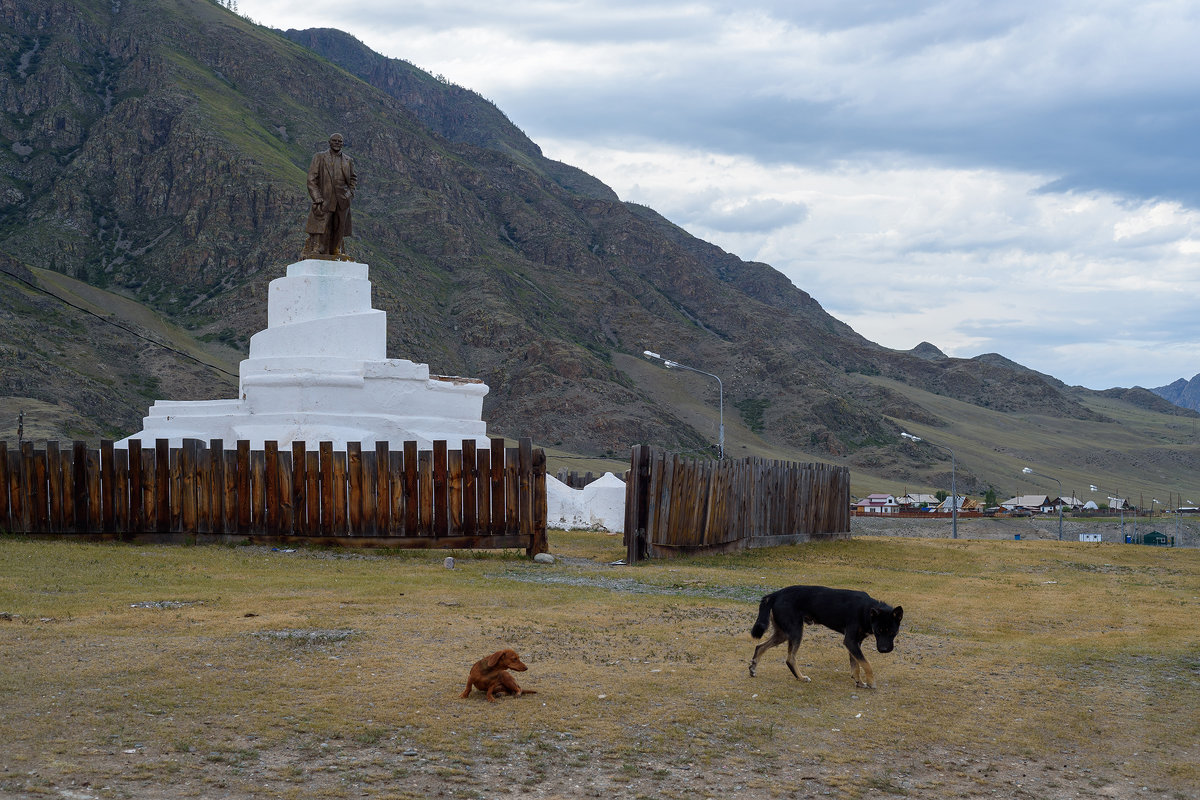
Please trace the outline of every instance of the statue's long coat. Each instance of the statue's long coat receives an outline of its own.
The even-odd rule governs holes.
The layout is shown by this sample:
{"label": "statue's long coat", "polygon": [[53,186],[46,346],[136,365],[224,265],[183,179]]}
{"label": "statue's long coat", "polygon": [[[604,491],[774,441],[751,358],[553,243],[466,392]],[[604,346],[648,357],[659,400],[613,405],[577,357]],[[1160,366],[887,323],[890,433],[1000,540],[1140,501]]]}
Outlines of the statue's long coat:
{"label": "statue's long coat", "polygon": [[334,153],[328,150],[314,155],[308,173],[307,185],[310,198],[315,202],[319,197],[323,202],[322,207],[312,206],[305,228],[307,234],[325,234],[331,212],[337,211],[342,217],[342,235],[347,236],[352,235],[350,203],[353,197],[357,179],[352,159],[343,153]]}

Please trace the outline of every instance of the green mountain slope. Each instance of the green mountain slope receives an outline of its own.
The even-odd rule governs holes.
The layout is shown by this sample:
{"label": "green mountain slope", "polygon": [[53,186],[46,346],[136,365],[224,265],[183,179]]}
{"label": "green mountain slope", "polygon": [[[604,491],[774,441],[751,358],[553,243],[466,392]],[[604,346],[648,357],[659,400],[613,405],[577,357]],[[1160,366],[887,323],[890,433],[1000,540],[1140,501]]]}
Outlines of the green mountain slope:
{"label": "green mountain slope", "polygon": [[[1077,435],[1131,437],[1137,448],[1169,454],[1188,481],[1200,476],[1196,447],[1174,439],[1155,440],[1146,426],[1115,412],[1113,407],[1157,415],[1127,398],[1101,398],[997,357],[956,359],[887,350],[862,338],[768,265],[746,262],[690,235],[648,208],[620,202],[610,189],[578,169],[550,160],[490,102],[397,60],[383,58],[337,30],[276,32],[256,26],[208,0],[29,0],[0,6],[0,252],[9,271],[61,291],[66,277],[106,291],[89,299],[139,333],[167,337],[174,348],[236,364],[250,335],[266,326],[266,285],[298,257],[307,203],[303,170],[333,130],[343,133],[361,174],[350,253],[371,266],[375,306],[389,312],[389,355],[427,362],[435,372],[481,377],[492,388],[484,409],[491,431],[586,455],[625,454],[637,442],[703,452],[715,440],[717,393],[713,380],[659,369],[639,357],[648,348],[722,376],[730,453],[839,460],[878,480],[937,479],[938,463],[902,448],[897,433],[908,425],[963,441],[962,467],[978,482],[999,482],[1008,465],[987,458],[1002,419],[1018,427],[1045,418]],[[0,315],[15,322],[0,331],[0,435],[11,439],[16,406],[53,404],[58,421],[38,429],[62,438],[114,436],[135,430],[151,398],[196,399],[234,395],[231,378],[60,304],[1,273]],[[1065,458],[1062,446],[1029,451],[1048,469]],[[992,421],[975,432],[961,422],[977,412]]]}

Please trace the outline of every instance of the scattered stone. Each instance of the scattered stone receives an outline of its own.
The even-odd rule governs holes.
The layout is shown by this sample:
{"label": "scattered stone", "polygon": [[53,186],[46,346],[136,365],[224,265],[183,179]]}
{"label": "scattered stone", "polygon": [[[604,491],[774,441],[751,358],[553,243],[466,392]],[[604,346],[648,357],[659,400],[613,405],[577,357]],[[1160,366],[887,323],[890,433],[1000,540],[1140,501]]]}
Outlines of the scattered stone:
{"label": "scattered stone", "polygon": [[446,569],[454,569],[455,565],[455,559],[452,557],[446,557],[444,560],[444,565]]}
{"label": "scattered stone", "polygon": [[534,556],[534,562],[544,564],[554,564],[555,560],[554,556],[548,553],[539,553]]}

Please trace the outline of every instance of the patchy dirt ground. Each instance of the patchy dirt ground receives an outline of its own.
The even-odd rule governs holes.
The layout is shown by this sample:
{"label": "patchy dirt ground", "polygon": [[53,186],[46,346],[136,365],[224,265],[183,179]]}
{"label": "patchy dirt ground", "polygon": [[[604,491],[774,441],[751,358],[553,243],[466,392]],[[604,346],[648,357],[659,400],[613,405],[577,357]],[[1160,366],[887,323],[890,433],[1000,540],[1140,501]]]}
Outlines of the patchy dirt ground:
{"label": "patchy dirt ground", "polygon": [[[548,566],[513,557],[461,559],[453,571],[442,567],[443,553],[394,555],[239,548],[70,547],[0,542],[0,728],[0,798],[248,800],[252,798],[846,798],[1195,799],[1199,746],[1197,633],[1168,614],[1191,620],[1200,603],[1194,552],[1113,546],[887,540],[793,547],[719,558],[618,567],[619,539],[583,533],[551,537],[560,561]],[[839,585],[855,580],[883,598],[903,597],[907,612],[896,652],[873,656],[879,689],[854,689],[838,634],[810,628],[798,659],[813,683],[797,683],[772,650],[752,680],[746,673],[756,599],[765,587],[819,580]],[[458,699],[467,665],[498,640],[515,646],[531,667],[518,681],[539,693],[488,704],[480,695]],[[1097,613],[1073,626],[1060,612],[1095,596]],[[1011,540],[1011,528],[980,528],[976,537]],[[917,520],[905,537],[937,523]]]}

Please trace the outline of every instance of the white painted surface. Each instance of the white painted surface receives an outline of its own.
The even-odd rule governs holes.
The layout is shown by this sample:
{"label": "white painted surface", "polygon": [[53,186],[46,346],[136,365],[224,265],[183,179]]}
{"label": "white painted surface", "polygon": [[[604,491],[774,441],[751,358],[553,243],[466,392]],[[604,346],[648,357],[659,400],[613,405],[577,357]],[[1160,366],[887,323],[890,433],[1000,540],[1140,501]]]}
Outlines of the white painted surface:
{"label": "white painted surface", "polygon": [[572,489],[549,474],[546,479],[548,523],[549,527],[561,529],[585,529],[620,533],[624,531],[625,494],[626,484],[611,473],[607,473],[581,490]]}
{"label": "white painted surface", "polygon": [[371,308],[371,288],[366,264],[309,259],[289,265],[286,276],[272,280],[268,293],[268,328],[252,336],[248,356],[240,365],[239,397],[231,400],[201,401],[156,401],[143,421],[143,430],[117,443],[120,447],[137,438],[150,447],[157,438],[167,438],[175,447],[185,439],[222,439],[229,449],[240,439],[248,440],[254,449],[273,439],[283,448],[303,440],[309,449],[317,449],[321,441],[333,441],[336,449],[344,449],[346,442],[360,441],[366,449],[383,440],[398,448],[405,441],[416,440],[422,449],[430,449],[434,440],[446,440],[453,449],[464,439],[474,439],[481,448],[489,446],[481,405],[489,387],[476,379],[430,376],[428,365],[386,357],[386,312]]}

